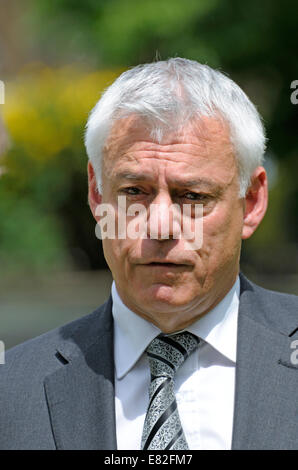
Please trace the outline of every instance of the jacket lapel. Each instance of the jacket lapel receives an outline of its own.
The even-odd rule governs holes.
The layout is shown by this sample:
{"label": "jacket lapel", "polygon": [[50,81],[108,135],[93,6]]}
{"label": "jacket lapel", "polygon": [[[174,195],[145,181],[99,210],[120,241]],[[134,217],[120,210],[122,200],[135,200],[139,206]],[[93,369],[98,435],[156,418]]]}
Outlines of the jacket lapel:
{"label": "jacket lapel", "polygon": [[[255,291],[253,286],[242,277],[242,290],[241,294],[238,324],[237,356],[235,401],[232,449],[287,449],[296,448],[297,414],[298,365],[292,364],[290,359],[292,351],[291,346],[294,337],[289,337],[290,333],[280,332],[261,323],[257,318],[256,312],[263,308],[259,293]],[[274,305],[267,305],[267,315],[270,308],[274,309]],[[284,315],[281,310],[278,315]]]}
{"label": "jacket lapel", "polygon": [[62,333],[66,340],[56,354],[62,364],[57,370],[45,378],[45,390],[54,438],[58,449],[116,449],[115,413],[114,404],[114,371],[113,348],[113,332],[111,310],[111,298],[101,310],[90,317],[71,337],[67,339],[67,332]]}

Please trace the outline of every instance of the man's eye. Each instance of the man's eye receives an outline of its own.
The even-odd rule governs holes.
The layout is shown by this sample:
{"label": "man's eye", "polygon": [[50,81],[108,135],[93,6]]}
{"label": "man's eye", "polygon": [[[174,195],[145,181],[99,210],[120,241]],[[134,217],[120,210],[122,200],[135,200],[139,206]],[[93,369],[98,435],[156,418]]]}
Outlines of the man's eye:
{"label": "man's eye", "polygon": [[188,192],[183,195],[184,198],[195,201],[205,201],[207,199],[207,195],[205,194],[192,192]]}
{"label": "man's eye", "polygon": [[139,188],[135,187],[125,187],[127,188],[122,188],[121,192],[123,192],[130,195],[138,195],[142,193],[142,192]]}

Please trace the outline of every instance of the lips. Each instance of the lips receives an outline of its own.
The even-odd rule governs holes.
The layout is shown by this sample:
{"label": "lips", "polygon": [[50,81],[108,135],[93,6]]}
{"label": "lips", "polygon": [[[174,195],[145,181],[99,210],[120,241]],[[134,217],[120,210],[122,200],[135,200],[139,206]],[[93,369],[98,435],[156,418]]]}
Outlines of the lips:
{"label": "lips", "polygon": [[165,262],[149,262],[151,263],[147,263],[147,265],[156,266],[154,265],[159,266],[165,266],[172,267],[177,266],[181,266],[185,265],[181,263]]}
{"label": "lips", "polygon": [[166,258],[146,258],[140,258],[136,259],[132,259],[129,261],[133,264],[145,266],[149,266],[153,267],[156,266],[173,267],[171,268],[178,267],[193,266],[194,264],[192,260],[185,258],[180,259]]}
{"label": "lips", "polygon": [[172,263],[160,263],[154,262],[152,263],[148,263],[147,266],[165,266],[169,268],[180,266],[186,266],[182,264]]}
{"label": "lips", "polygon": [[143,265],[153,267],[161,267],[176,268],[188,266],[192,265],[190,263],[173,261],[165,260],[153,260],[155,261],[151,261],[142,263]]}

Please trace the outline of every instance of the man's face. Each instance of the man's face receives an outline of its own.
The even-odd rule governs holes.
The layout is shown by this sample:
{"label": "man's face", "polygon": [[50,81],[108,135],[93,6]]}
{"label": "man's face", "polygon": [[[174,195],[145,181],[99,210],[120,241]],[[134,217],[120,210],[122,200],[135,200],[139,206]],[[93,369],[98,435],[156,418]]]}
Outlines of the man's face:
{"label": "man's face", "polygon": [[159,222],[170,214],[166,210],[173,204],[191,204],[193,208],[197,204],[203,204],[203,243],[200,249],[188,250],[185,239],[174,239],[171,235],[165,240],[160,235],[161,224],[157,222],[155,238],[103,239],[103,250],[122,301],[134,312],[152,322],[165,332],[173,332],[186,327],[217,304],[231,288],[238,274],[245,201],[239,198],[238,171],[227,127],[220,121],[214,118],[205,118],[200,122],[187,125],[181,133],[167,134],[160,144],[154,142],[143,126],[140,118],[131,117],[120,120],[115,123],[104,150],[103,187],[101,202],[112,204],[116,214],[116,224],[119,213],[117,208],[118,196],[126,196],[126,206],[137,203],[146,207],[150,225],[150,207],[154,204],[160,205]]}

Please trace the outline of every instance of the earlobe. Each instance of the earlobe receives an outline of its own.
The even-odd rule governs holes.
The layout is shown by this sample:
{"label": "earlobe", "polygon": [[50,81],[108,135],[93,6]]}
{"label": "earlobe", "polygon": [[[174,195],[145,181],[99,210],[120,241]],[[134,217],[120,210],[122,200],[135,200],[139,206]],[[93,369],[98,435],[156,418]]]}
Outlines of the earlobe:
{"label": "earlobe", "polygon": [[242,239],[246,239],[250,237],[255,231],[261,222],[265,214],[267,209],[268,199],[268,192],[267,177],[265,169],[262,167],[258,167],[254,172],[251,179],[251,184],[246,194],[245,201],[245,206],[243,224],[242,235]]}
{"label": "earlobe", "polygon": [[102,195],[99,193],[94,169],[90,161],[89,160],[87,169],[88,171],[88,200],[91,211],[96,221],[100,220],[99,219],[99,218],[96,214],[96,210],[99,204],[101,204],[102,200]]}

